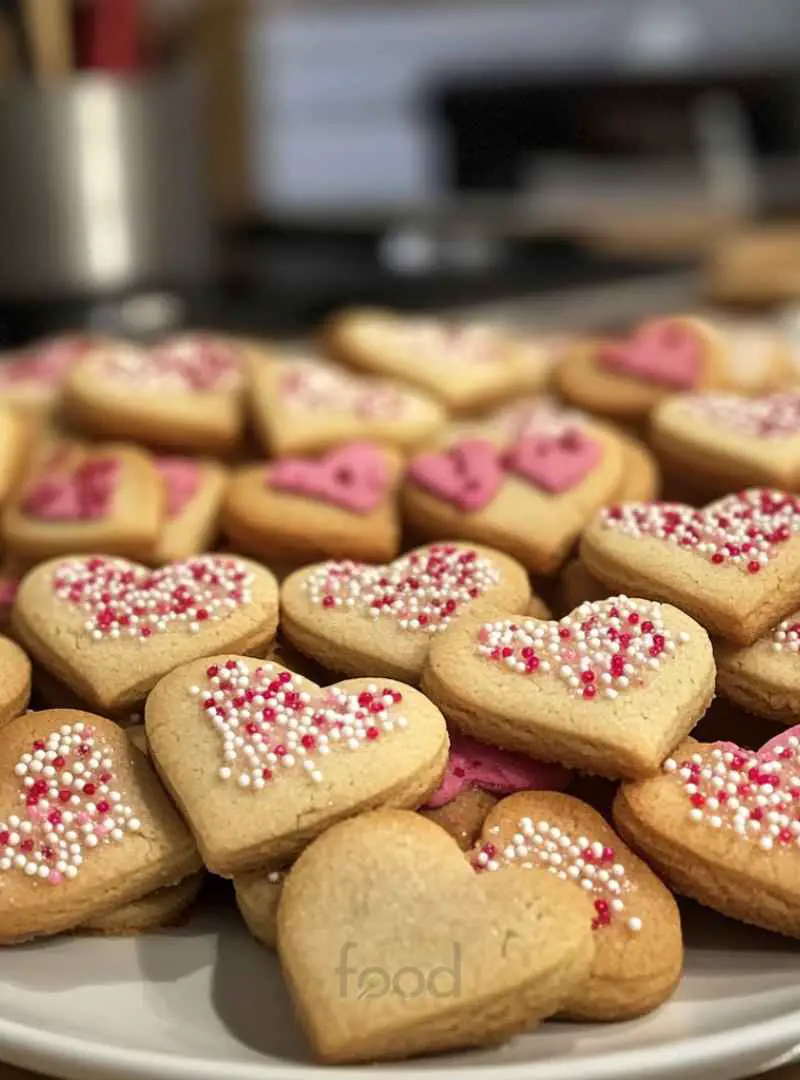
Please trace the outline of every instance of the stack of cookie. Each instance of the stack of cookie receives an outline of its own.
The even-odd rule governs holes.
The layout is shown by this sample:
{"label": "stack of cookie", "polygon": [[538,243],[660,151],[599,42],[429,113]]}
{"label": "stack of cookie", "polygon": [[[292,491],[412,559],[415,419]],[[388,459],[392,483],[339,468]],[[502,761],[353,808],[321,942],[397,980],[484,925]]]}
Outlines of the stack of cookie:
{"label": "stack of cookie", "polygon": [[[8,442],[0,455],[9,638],[0,638],[0,944],[65,933],[147,933],[187,918],[206,877],[226,878],[257,947],[274,947],[300,1020],[319,1059],[332,1063],[389,1059],[498,1042],[553,1016],[612,1022],[646,1014],[667,1000],[681,979],[683,949],[678,895],[778,933],[800,937],[800,730],[775,734],[799,709],[800,502],[793,470],[800,404],[778,359],[758,387],[736,374],[733,324],[686,316],[655,320],[623,340],[523,342],[499,329],[352,311],[324,328],[325,359],[201,333],[138,349],[115,342],[66,339],[19,358],[6,384]],[[655,502],[663,481],[678,487],[690,475],[680,503]]]}

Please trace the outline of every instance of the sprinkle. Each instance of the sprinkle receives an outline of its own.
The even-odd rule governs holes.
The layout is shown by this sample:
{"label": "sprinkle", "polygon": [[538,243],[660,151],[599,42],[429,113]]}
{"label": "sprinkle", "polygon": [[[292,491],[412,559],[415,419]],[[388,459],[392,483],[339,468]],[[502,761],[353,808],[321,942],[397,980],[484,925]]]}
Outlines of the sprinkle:
{"label": "sprinkle", "polygon": [[477,651],[489,661],[503,665],[518,674],[535,675],[552,671],[577,697],[589,702],[615,698],[619,692],[645,684],[647,674],[672,657],[679,646],[685,644],[683,637],[677,638],[665,627],[660,604],[617,596],[603,601],[587,602],[558,622],[542,622],[532,619],[495,621],[483,624],[477,632]]}
{"label": "sprinkle", "polygon": [[800,393],[787,391],[756,398],[748,398],[734,394],[703,394],[687,396],[682,403],[686,411],[716,427],[729,430],[752,438],[772,440],[781,440],[796,437],[800,432]]}
{"label": "sprinkle", "polygon": [[431,634],[444,630],[464,605],[480,596],[500,581],[500,572],[489,560],[479,556],[474,550],[453,545],[431,545],[405,555],[384,567],[349,561],[328,561],[306,575],[304,586],[311,602],[328,610],[345,608],[374,618],[389,617],[397,621],[401,629]]}
{"label": "sprinkle", "polygon": [[[31,753],[22,755],[13,772],[22,779],[19,795],[22,816],[11,815],[7,823],[0,823],[0,873],[15,869],[54,885],[76,878],[88,851],[123,841],[127,835],[141,830],[141,821],[113,785],[116,779],[111,751],[95,737],[94,728],[80,723],[65,726],[34,743]],[[47,761],[47,768],[35,769],[35,764]]]}
{"label": "sprinkle", "polygon": [[766,755],[741,749],[730,750],[713,744],[680,764],[678,770],[661,767],[684,791],[689,806],[688,815],[690,822],[717,830],[730,828],[743,842],[754,844],[766,853],[795,845],[800,807],[800,741],[789,737],[785,746],[779,745]]}
{"label": "sprinkle", "polygon": [[396,320],[390,331],[394,336],[398,345],[413,352],[417,361],[421,363],[441,363],[457,366],[471,366],[504,361],[507,355],[503,339],[497,329],[489,325],[475,323],[458,325],[434,318],[417,317]]}
{"label": "sprinkle", "polygon": [[93,639],[131,637],[144,640],[176,624],[196,633],[204,622],[224,619],[234,610],[250,602],[253,576],[243,562],[231,557],[209,555],[173,563],[154,571],[146,570],[124,560],[96,556],[67,560],[59,563],[53,575],[52,584],[56,597],[87,612],[86,630]]}
{"label": "sprinkle", "polygon": [[751,489],[724,498],[699,511],[678,503],[625,503],[610,507],[601,512],[601,522],[605,528],[615,529],[632,538],[653,537],[695,552],[714,565],[731,565],[748,574],[757,574],[777,553],[780,546],[800,531],[800,498],[777,490]]}
{"label": "sprinkle", "polygon": [[[524,826],[530,819],[522,819],[515,828],[513,860],[493,842],[485,843],[470,861],[477,872],[498,870],[513,864],[545,870],[564,879],[573,881],[584,891],[594,897],[594,916],[591,928],[598,930],[611,924],[615,916],[626,910],[626,906],[620,895],[635,891],[635,885],[626,877],[623,865],[615,862],[616,854],[613,847],[596,842],[590,843],[585,836],[574,839],[547,822],[537,822],[534,832]],[[642,929],[642,920],[635,916],[627,919],[628,929],[636,933]],[[554,834],[567,839],[566,845],[556,847],[552,842]],[[499,825],[491,831],[496,834],[500,832]]]}
{"label": "sprinkle", "polygon": [[357,693],[345,693],[334,686],[309,692],[305,679],[267,662],[252,669],[241,660],[230,659],[222,666],[210,665],[206,672],[207,688],[195,694],[192,686],[188,690],[222,740],[222,755],[217,774],[220,781],[234,780],[241,789],[258,792],[282,773],[299,771],[313,783],[322,782],[323,774],[316,759],[336,748],[354,751],[385,738],[388,733],[407,729],[407,718],[395,712],[403,695],[393,688],[371,683]]}
{"label": "sprinkle", "polygon": [[243,378],[242,366],[235,350],[226,340],[205,334],[184,334],[169,338],[149,349],[140,348],[129,345],[117,345],[97,351],[96,364],[103,376],[142,391],[175,391],[181,393],[219,392],[236,390],[241,386]]}
{"label": "sprinkle", "polygon": [[325,362],[312,359],[299,358],[286,365],[279,382],[278,393],[290,409],[309,412],[322,412],[349,415],[362,420],[380,420],[387,421],[400,419],[408,410],[409,396],[389,381],[361,378]]}
{"label": "sprinkle", "polygon": [[776,652],[786,651],[796,653],[800,650],[800,612],[796,612],[780,622],[772,631],[772,650]]}

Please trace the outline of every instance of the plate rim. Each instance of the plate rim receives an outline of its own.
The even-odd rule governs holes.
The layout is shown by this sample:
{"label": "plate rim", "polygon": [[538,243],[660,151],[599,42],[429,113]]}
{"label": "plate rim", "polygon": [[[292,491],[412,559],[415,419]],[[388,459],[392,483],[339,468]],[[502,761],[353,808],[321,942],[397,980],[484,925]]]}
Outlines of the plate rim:
{"label": "plate rim", "polygon": [[[548,1062],[527,1061],[462,1064],[448,1068],[426,1063],[409,1066],[404,1061],[331,1067],[317,1062],[299,1063],[289,1061],[233,1062],[141,1049],[121,1051],[113,1046],[75,1035],[51,1035],[41,1028],[0,1017],[0,1059],[19,1068],[41,1071],[52,1076],[100,1077],[107,1080],[218,1080],[222,1069],[227,1080],[304,1080],[325,1076],[343,1080],[361,1080],[368,1075],[374,1079],[443,1080],[459,1077],[478,1080],[490,1074],[502,1080],[530,1080],[533,1070],[551,1080],[575,1080],[575,1060],[567,1055]],[[663,1066],[668,1059],[670,1075],[681,1076],[686,1070],[717,1065],[742,1056],[764,1054],[764,1062],[753,1067],[763,1072],[793,1053],[800,1053],[800,1004],[784,1014],[726,1030],[692,1036],[674,1043],[667,1055],[640,1046],[587,1057],[580,1065],[581,1080],[605,1080],[609,1077],[635,1076],[639,1080],[665,1075]],[[68,1072],[57,1071],[67,1065]]]}

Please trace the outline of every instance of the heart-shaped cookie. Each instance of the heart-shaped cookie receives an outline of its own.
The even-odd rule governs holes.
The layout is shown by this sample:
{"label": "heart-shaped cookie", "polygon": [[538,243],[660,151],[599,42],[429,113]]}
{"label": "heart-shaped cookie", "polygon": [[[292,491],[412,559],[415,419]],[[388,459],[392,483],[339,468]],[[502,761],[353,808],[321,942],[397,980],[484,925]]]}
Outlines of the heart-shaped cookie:
{"label": "heart-shaped cookie", "polygon": [[558,622],[504,617],[500,612],[468,614],[433,643],[422,679],[422,688],[458,728],[484,742],[613,778],[647,776],[656,771],[666,754],[690,732],[713,698],[715,669],[711,644],[703,628],[675,607],[619,596],[581,606]]}
{"label": "heart-shaped cookie", "polygon": [[2,519],[4,541],[10,553],[30,565],[55,556],[96,550],[132,558],[148,558],[156,542],[163,515],[164,498],[161,481],[152,458],[144,451],[128,444],[109,444],[94,446],[72,442],[55,442],[43,452],[14,501],[7,506]]}
{"label": "heart-shaped cookie", "polygon": [[625,588],[651,598],[668,601],[684,609],[710,631],[737,644],[751,644],[800,604],[800,498],[776,490],[751,489],[726,497],[698,510],[679,503],[630,503],[615,505],[601,511],[581,538],[581,559],[591,574],[614,589]]}
{"label": "heart-shaped cookie", "polygon": [[287,458],[265,465],[246,466],[234,471],[228,488],[222,517],[222,529],[238,549],[258,557],[294,566],[321,558],[338,557],[378,562],[394,557],[400,545],[400,526],[396,504],[396,489],[402,464],[398,454],[369,441],[343,444],[318,457]]}
{"label": "heart-shaped cookie", "polygon": [[82,935],[125,936],[137,935],[180,926],[189,920],[190,910],[197,898],[204,879],[204,873],[194,873],[177,884],[164,887],[112,911],[95,916],[78,927],[76,932]]}
{"label": "heart-shaped cookie", "polygon": [[414,689],[390,680],[353,679],[322,688],[276,664],[227,655],[182,665],[159,682],[147,698],[145,724],[149,749],[175,800],[189,822],[208,869],[227,877],[256,869],[284,867],[312,838],[338,820],[377,806],[417,807],[437,788],[447,762],[448,738],[443,718],[436,707]]}
{"label": "heart-shaped cookie", "polygon": [[421,536],[439,540],[452,535],[490,545],[513,556],[534,573],[549,574],[557,571],[573,544],[598,509],[614,497],[622,477],[623,455],[619,441],[606,429],[588,423],[524,437],[501,444],[491,437],[459,437],[439,449],[419,454],[410,460],[402,499],[410,526]]}
{"label": "heart-shaped cookie", "polygon": [[180,452],[206,454],[229,453],[238,447],[243,427],[244,366],[242,348],[228,339],[202,333],[186,333],[164,340],[147,349],[112,341],[98,346],[78,361],[68,374],[64,391],[64,409],[77,428],[98,437],[128,438],[148,446]]}
{"label": "heart-shaped cookie", "polygon": [[170,456],[155,458],[155,464],[165,489],[165,511],[156,543],[150,560],[155,566],[186,558],[210,549],[217,535],[220,511],[228,476],[220,463],[208,460]]}
{"label": "heart-shaped cookie", "polygon": [[275,948],[277,929],[277,912],[285,878],[285,871],[273,870],[241,875],[234,880],[235,895],[238,908],[249,930],[254,938],[269,948]]}
{"label": "heart-shaped cookie", "polygon": [[779,622],[771,631],[751,645],[739,647],[720,641],[715,644],[718,690],[724,697],[752,713],[770,720],[788,724],[797,717],[800,698],[800,613],[796,612]]}
{"label": "heart-shaped cookie", "polygon": [[402,449],[410,449],[426,441],[445,424],[445,413],[439,404],[425,393],[392,380],[369,378],[313,356],[253,356],[251,372],[250,408],[257,434],[266,451],[275,456],[320,453],[341,443],[358,439],[373,440]]}
{"label": "heart-shaped cookie", "polygon": [[556,379],[562,393],[568,402],[609,419],[635,423],[644,420],[653,406],[668,394],[681,390],[695,390],[725,386],[727,377],[725,338],[708,321],[688,316],[676,316],[646,322],[635,329],[629,339],[621,341],[592,341],[577,344],[556,370]]}
{"label": "heart-shaped cookie", "polygon": [[97,343],[89,336],[74,334],[65,334],[34,342],[23,349],[3,356],[0,366],[0,400],[12,405],[33,420],[44,420],[57,403],[65,377],[74,364]]}
{"label": "heart-shaped cookie", "polygon": [[32,673],[30,661],[25,653],[15,642],[5,637],[0,636],[0,730],[26,709],[30,698]]}
{"label": "heart-shaped cookie", "polygon": [[331,828],[302,855],[285,880],[278,916],[278,950],[286,983],[316,1055],[327,1063],[389,1059],[496,1042],[531,1027],[563,1006],[587,976],[593,953],[588,901],[578,890],[546,874],[476,875],[455,843],[442,830],[415,814],[378,810]]}
{"label": "heart-shaped cookie", "polygon": [[501,801],[487,816],[473,863],[478,871],[493,872],[518,869],[546,871],[589,896],[593,906],[591,921],[595,936],[595,953],[590,979],[582,985],[563,1011],[567,1018],[578,1020],[621,1020],[643,1015],[661,1005],[674,990],[681,975],[683,955],[680,917],[674,898],[645,863],[627,848],[598,812],[574,797],[544,790],[517,793]]}
{"label": "heart-shaped cookie", "polygon": [[451,736],[447,769],[439,787],[428,799],[426,808],[438,808],[451,802],[465,791],[477,789],[505,797],[521,790],[547,789],[555,791],[564,789],[569,781],[570,773],[560,765],[536,761],[528,756],[503,750],[483,743],[457,732]]}
{"label": "heart-shaped cookie", "polygon": [[731,394],[676,395],[660,404],[651,415],[651,443],[667,473],[675,477],[687,476],[694,490],[712,498],[751,485],[773,487],[795,492],[800,485],[800,393],[789,390],[755,398]]}
{"label": "heart-shaped cookie", "polygon": [[88,702],[101,709],[119,712],[137,705],[164,674],[180,664],[228,647],[244,652],[262,652],[274,637],[278,618],[278,593],[275,579],[269,570],[241,558],[219,555],[203,555],[153,571],[122,559],[92,556],[46,562],[29,573],[20,584],[12,620],[14,634],[43,666]]}
{"label": "heart-shaped cookie", "polygon": [[283,634],[297,649],[334,671],[395,677],[411,683],[418,683],[432,641],[441,631],[477,603],[489,602],[515,612],[525,612],[531,594],[526,572],[515,561],[490,549],[458,543],[441,543],[416,548],[388,565],[373,566],[349,561],[323,563],[298,570],[283,582],[281,596]]}
{"label": "heart-shaped cookie", "polygon": [[167,798],[150,766],[121,729],[106,719],[73,710],[53,710],[20,716],[4,729],[0,755],[0,943],[4,944],[70,929],[165,886],[176,884],[200,868],[199,856],[190,835]]}
{"label": "heart-shaped cookie", "polygon": [[543,388],[550,377],[553,357],[548,350],[529,345],[494,326],[479,324],[452,324],[438,318],[403,316],[384,311],[354,310],[341,313],[329,322],[323,334],[323,347],[342,363],[374,375],[392,376],[417,386],[433,395],[449,410],[456,413],[469,413],[484,409],[522,393]]}
{"label": "heart-shaped cookie", "polygon": [[800,740],[790,732],[771,741],[759,752],[744,750],[730,743],[701,743],[687,738],[663,764],[661,775],[643,781],[622,784],[614,801],[614,820],[623,838],[644,854],[649,864],[677,891],[731,917],[795,937],[800,937]]}

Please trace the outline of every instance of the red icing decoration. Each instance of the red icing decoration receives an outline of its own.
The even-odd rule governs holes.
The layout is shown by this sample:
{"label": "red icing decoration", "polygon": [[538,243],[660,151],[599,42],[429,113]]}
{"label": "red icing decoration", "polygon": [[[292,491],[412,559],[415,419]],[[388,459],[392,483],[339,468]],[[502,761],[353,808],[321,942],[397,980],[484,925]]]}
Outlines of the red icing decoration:
{"label": "red icing decoration", "polygon": [[702,356],[697,339],[689,329],[668,320],[660,320],[643,325],[629,341],[608,344],[601,348],[598,355],[598,363],[607,369],[621,375],[630,376],[676,389],[690,389],[697,384],[702,368]]}
{"label": "red icing decoration", "polygon": [[411,461],[408,468],[408,475],[417,484],[432,494],[449,502],[460,510],[468,512],[478,511],[490,503],[502,485],[503,475],[500,450],[489,441],[480,439],[468,439],[442,452],[420,454]]}
{"label": "red icing decoration", "polygon": [[276,462],[267,469],[266,483],[277,490],[318,499],[354,513],[363,514],[371,512],[383,499],[389,487],[391,479],[385,456],[377,445],[366,442],[358,443],[354,442],[333,450],[319,459],[289,458]]}
{"label": "red icing decoration", "polygon": [[555,435],[529,435],[521,439],[507,453],[505,463],[508,469],[551,494],[559,494],[574,488],[600,461],[602,453],[599,443],[577,428]]}
{"label": "red icing decoration", "polygon": [[695,551],[714,565],[733,564],[745,573],[756,574],[775,556],[781,546],[800,531],[800,498],[780,491],[764,489],[751,489],[726,497],[699,510],[677,503],[629,503],[611,507],[601,512],[601,519],[605,528],[617,530],[632,538],[651,537],[670,542],[680,548]]}
{"label": "red icing decoration", "polygon": [[85,460],[71,472],[53,473],[33,482],[22,497],[21,509],[27,516],[44,521],[90,521],[103,519],[109,515],[122,470],[118,460],[111,458]]}
{"label": "red icing decoration", "polygon": [[156,464],[165,486],[167,518],[172,519],[180,515],[199,490],[202,468],[192,459],[177,457],[166,457],[157,459]]}
{"label": "red icing decoration", "polygon": [[440,807],[454,800],[462,791],[476,788],[501,795],[508,795],[521,790],[564,790],[571,775],[563,766],[536,761],[526,756],[483,744],[464,735],[452,734],[447,770],[439,787],[429,799],[427,805],[432,808]]}
{"label": "red icing decoration", "polygon": [[0,874],[14,871],[55,886],[77,877],[85,860],[98,846],[123,842],[129,833],[137,833],[142,827],[131,807],[124,804],[121,793],[113,788],[115,777],[113,762],[106,748],[96,741],[93,728],[80,722],[60,728],[45,738],[36,740],[28,753],[23,754],[13,771],[20,780],[19,810],[0,825]]}
{"label": "red icing decoration", "polygon": [[145,639],[176,624],[191,632],[198,632],[204,622],[222,619],[251,600],[252,575],[245,564],[232,557],[208,555],[170,564],[153,572],[123,560],[97,556],[68,560],[58,564],[52,579],[53,588],[58,598],[87,612],[86,630],[94,639],[129,637]]}

